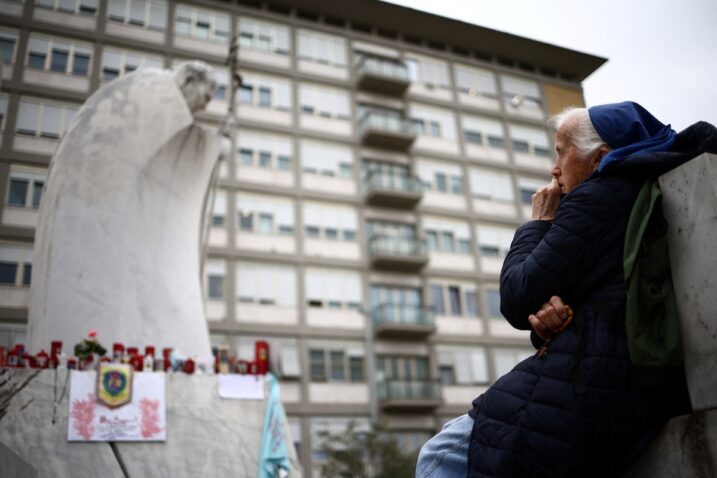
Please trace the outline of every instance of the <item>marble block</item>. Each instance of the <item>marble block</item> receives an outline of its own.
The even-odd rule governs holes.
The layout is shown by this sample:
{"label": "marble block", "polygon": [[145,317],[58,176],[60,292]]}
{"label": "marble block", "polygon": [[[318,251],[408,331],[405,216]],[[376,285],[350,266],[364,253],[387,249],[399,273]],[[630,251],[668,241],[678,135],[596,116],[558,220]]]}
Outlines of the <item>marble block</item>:
{"label": "marble block", "polygon": [[[68,415],[68,396],[59,403],[56,424],[51,423],[55,371],[12,370],[13,380],[17,384],[33,376],[27,386],[14,397],[7,415],[0,422],[0,460],[5,456],[15,455],[34,467],[37,478],[54,477],[156,477],[189,478],[207,476],[230,476],[244,478],[252,478],[258,475],[259,459],[265,404],[264,400],[226,400],[218,398],[217,375],[166,374],[167,438],[165,442],[140,443],[118,442],[112,446],[107,443],[80,443],[67,441]],[[284,422],[287,438],[286,444],[292,468],[289,478],[301,478],[301,468],[292,442],[287,421]],[[61,389],[65,373],[60,373],[58,382]],[[4,463],[0,475],[4,477]]]}
{"label": "marble block", "polygon": [[709,410],[674,418],[668,422],[648,448],[632,466],[626,476],[630,478],[707,478],[717,476],[717,410]]}
{"label": "marble block", "polygon": [[665,217],[669,225],[668,238],[674,287],[680,315],[688,386],[693,410],[705,410],[717,407],[717,315],[717,297],[715,293],[717,264],[717,155],[704,154],[660,177],[660,185],[663,195],[663,208]]}

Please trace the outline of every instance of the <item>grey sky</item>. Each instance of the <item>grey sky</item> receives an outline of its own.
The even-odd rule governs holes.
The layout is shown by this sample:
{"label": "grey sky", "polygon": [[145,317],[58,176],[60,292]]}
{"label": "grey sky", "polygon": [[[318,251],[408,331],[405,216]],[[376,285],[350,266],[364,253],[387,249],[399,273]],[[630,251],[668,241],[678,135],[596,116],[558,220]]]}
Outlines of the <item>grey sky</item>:
{"label": "grey sky", "polygon": [[601,0],[597,1],[575,0],[389,0],[396,4],[515,34],[608,58],[608,62],[583,82],[587,105],[615,102],[629,99],[639,102],[664,123],[669,123],[678,131],[701,119],[717,125],[717,0]]}

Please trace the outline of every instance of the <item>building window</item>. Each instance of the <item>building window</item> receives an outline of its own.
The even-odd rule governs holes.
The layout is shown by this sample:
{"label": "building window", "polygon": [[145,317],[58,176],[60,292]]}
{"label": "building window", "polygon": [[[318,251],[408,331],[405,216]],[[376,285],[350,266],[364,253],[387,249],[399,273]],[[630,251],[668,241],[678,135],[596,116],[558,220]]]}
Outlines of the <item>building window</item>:
{"label": "building window", "polygon": [[487,309],[488,317],[493,318],[501,319],[503,318],[502,314],[500,310],[500,294],[498,290],[494,289],[486,289],[485,292]]}
{"label": "building window", "polygon": [[257,167],[267,169],[274,169],[287,171],[291,169],[293,147],[291,140],[285,137],[264,134],[244,131],[238,135],[237,140],[239,147],[237,153],[237,159],[240,167]]}
{"label": "building window", "polygon": [[531,154],[543,157],[550,158],[551,154],[548,137],[546,131],[541,129],[535,128],[510,125],[509,129],[512,144],[514,152],[520,153]]}
{"label": "building window", "polygon": [[497,98],[497,87],[495,75],[492,71],[461,65],[455,65],[456,84],[457,90],[462,93],[472,96],[480,96],[490,98]]}
{"label": "building window", "polygon": [[331,143],[308,140],[302,140],[300,146],[302,170],[305,173],[353,180],[353,153],[350,147]]}
{"label": "building window", "polygon": [[450,83],[448,71],[448,64],[444,61],[423,56],[411,54],[407,55],[406,62],[409,77],[412,82],[422,84],[429,89],[437,88],[450,89]]}
{"label": "building window", "polygon": [[30,37],[28,46],[27,67],[52,72],[84,77],[88,76],[89,72],[92,53],[92,47],[88,44],[81,44],[71,41],[34,35]]}
{"label": "building window", "polygon": [[25,287],[30,286],[32,268],[31,264],[32,256],[32,249],[21,247],[16,247],[4,245],[0,247],[0,285],[10,286]]}
{"label": "building window", "polygon": [[208,277],[208,295],[210,299],[223,299],[224,296],[223,291],[224,277],[219,275],[211,274]]}
{"label": "building window", "polygon": [[457,165],[445,163],[436,163],[424,161],[419,161],[416,166],[417,174],[424,189],[441,193],[448,194],[461,195],[463,190],[461,168]]}
{"label": "building window", "polygon": [[0,30],[0,59],[3,64],[10,65],[14,63],[15,59],[15,54],[18,37],[17,32],[6,30]]}
{"label": "building window", "polygon": [[297,303],[296,292],[296,273],[294,268],[289,266],[278,266],[247,262],[238,262],[237,267],[236,286],[238,303],[251,303],[264,306],[284,307],[295,307]]}
{"label": "building window", "polygon": [[352,242],[356,241],[357,217],[356,211],[353,208],[333,205],[314,203],[304,203],[304,220],[305,230],[307,237],[314,237],[326,240],[331,240]]}
{"label": "building window", "polygon": [[530,351],[529,349],[511,348],[493,348],[493,354],[495,369],[495,378],[497,379],[509,372],[520,362],[534,355],[534,351]]}
{"label": "building window", "polygon": [[20,171],[15,171],[11,170],[9,180],[8,194],[6,203],[10,206],[19,207],[24,207],[37,209],[39,207],[45,180],[45,174],[39,174],[27,173]]}
{"label": "building window", "polygon": [[537,114],[542,118],[543,112],[542,100],[538,83],[534,81],[506,75],[501,75],[501,82],[506,109],[510,112],[516,110],[524,108]]}
{"label": "building window", "polygon": [[486,354],[486,349],[479,347],[441,346],[436,346],[436,352],[441,382],[445,385],[459,385],[464,386],[485,384],[489,382]]}
{"label": "building window", "polygon": [[470,181],[471,193],[474,198],[505,203],[512,203],[514,198],[511,179],[509,174],[481,168],[477,169],[470,169]]}
{"label": "building window", "polygon": [[165,0],[109,0],[108,9],[108,19],[112,21],[153,30],[162,31],[166,30],[167,18],[167,4]]}
{"label": "building window", "polygon": [[97,12],[99,0],[36,0],[35,6],[68,13],[95,16]]}
{"label": "building window", "polygon": [[[433,312],[437,315],[447,315],[469,317],[479,317],[478,313],[476,299],[476,290],[475,286],[464,284],[431,284],[430,288]],[[446,302],[450,307],[449,311],[445,306]]]}
{"label": "building window", "polygon": [[541,180],[529,178],[518,178],[518,186],[520,194],[520,199],[522,204],[528,206],[532,206],[532,196],[541,188],[547,184],[546,180]]}
{"label": "building window", "polygon": [[8,100],[7,96],[0,94],[0,130],[1,132],[4,128],[4,119],[6,116],[7,112]]}
{"label": "building window", "polygon": [[330,308],[348,310],[357,310],[361,307],[362,299],[362,288],[359,274],[355,272],[311,268],[306,270],[306,305],[312,308]]}
{"label": "building window", "polygon": [[298,55],[299,59],[338,67],[345,67],[347,64],[347,55],[346,40],[342,37],[301,29],[298,32]]}
{"label": "building window", "polygon": [[468,144],[493,148],[505,148],[505,143],[502,123],[500,121],[482,117],[462,115],[461,120],[465,140]]}
{"label": "building window", "polygon": [[416,134],[420,136],[426,136],[451,140],[456,140],[455,116],[450,110],[413,104],[410,108],[410,118]]}
{"label": "building window", "polygon": [[251,105],[258,107],[278,110],[281,111],[288,111],[292,110],[291,90],[289,82],[285,80],[261,75],[249,74],[245,74],[242,85],[239,89],[239,100],[240,104]]}
{"label": "building window", "polygon": [[347,91],[329,87],[307,84],[301,84],[299,87],[299,100],[302,114],[306,115],[317,116],[329,119],[336,119],[344,121],[349,121],[350,112],[349,95]]}
{"label": "building window", "polygon": [[349,382],[358,383],[365,382],[364,363],[364,357],[356,354],[359,352],[355,350],[337,349],[329,347],[325,348],[314,347],[309,350],[309,354],[311,373],[311,381],[316,382]]}
{"label": "building window", "polygon": [[476,229],[480,255],[483,257],[489,257],[504,258],[509,250],[516,230],[512,229],[479,225]]}
{"label": "building window", "polygon": [[205,9],[190,7],[186,5],[178,5],[176,10],[175,25],[175,33],[178,35],[192,37],[202,40],[226,44],[228,41],[230,33],[230,22],[228,14]]}
{"label": "building window", "polygon": [[163,63],[162,57],[157,55],[150,55],[143,53],[134,51],[105,48],[102,54],[102,79],[106,82],[134,71],[141,67],[150,67],[163,68]]}
{"label": "building window", "polygon": [[283,25],[254,19],[246,17],[241,17],[238,22],[239,40],[240,48],[282,55],[288,55],[290,52],[289,28]]}
{"label": "building window", "polygon": [[470,234],[467,223],[453,220],[430,217],[425,217],[423,224],[428,250],[436,252],[447,252],[461,254],[470,254],[471,250],[470,245]]}
{"label": "building window", "polygon": [[294,228],[294,210],[293,203],[287,199],[243,193],[239,193],[237,197],[238,222],[242,231],[262,234],[285,235],[289,235],[293,234]]}
{"label": "building window", "polygon": [[77,111],[77,107],[73,105],[51,102],[46,102],[25,97],[21,97],[20,102],[16,128],[16,133],[31,136],[39,136],[54,139],[58,139],[65,131],[69,126]]}

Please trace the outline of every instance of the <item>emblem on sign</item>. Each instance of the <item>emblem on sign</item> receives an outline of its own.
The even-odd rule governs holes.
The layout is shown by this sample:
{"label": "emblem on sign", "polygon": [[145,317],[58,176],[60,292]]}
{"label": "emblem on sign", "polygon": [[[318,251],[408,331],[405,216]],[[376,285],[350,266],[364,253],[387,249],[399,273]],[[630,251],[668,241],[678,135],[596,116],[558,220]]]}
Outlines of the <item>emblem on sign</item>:
{"label": "emblem on sign", "polygon": [[132,394],[132,371],[130,365],[126,364],[106,363],[102,363],[97,374],[97,401],[102,404],[112,409],[120,407],[126,404],[130,403]]}

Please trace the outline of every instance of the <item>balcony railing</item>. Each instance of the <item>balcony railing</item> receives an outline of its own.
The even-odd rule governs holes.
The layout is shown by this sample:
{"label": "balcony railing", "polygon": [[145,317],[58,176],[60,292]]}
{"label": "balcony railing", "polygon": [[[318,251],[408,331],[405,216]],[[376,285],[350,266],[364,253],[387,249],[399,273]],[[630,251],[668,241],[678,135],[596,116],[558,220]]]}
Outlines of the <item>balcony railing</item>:
{"label": "balcony railing", "polygon": [[379,402],[384,409],[392,408],[415,409],[429,409],[438,407],[442,404],[442,400],[440,384],[437,380],[386,380],[378,383],[377,389]]}
{"label": "balcony railing", "polygon": [[432,312],[419,306],[404,304],[383,304],[374,308],[371,313],[375,332],[378,336],[390,336],[411,337],[418,338],[427,336],[435,331],[435,327]]}
{"label": "balcony railing", "polygon": [[427,249],[424,241],[419,239],[384,235],[379,234],[371,237],[368,242],[368,252],[372,267],[382,269],[391,269],[409,272],[416,272],[425,266],[428,261]]}
{"label": "balcony railing", "polygon": [[356,66],[356,73],[359,87],[382,93],[402,95],[410,84],[407,67],[404,63],[397,60],[387,59],[369,56],[364,56]]}
{"label": "balcony railing", "polygon": [[423,193],[423,185],[418,178],[406,175],[380,173],[380,171],[368,171],[363,178],[363,185],[365,193],[366,201],[372,204],[386,206],[402,208],[412,208],[421,200]]}
{"label": "balcony railing", "polygon": [[366,110],[359,118],[358,123],[358,129],[361,140],[364,144],[374,146],[405,150],[411,146],[415,140],[416,136],[414,127],[409,121],[402,117],[394,114],[389,114],[379,111]]}

